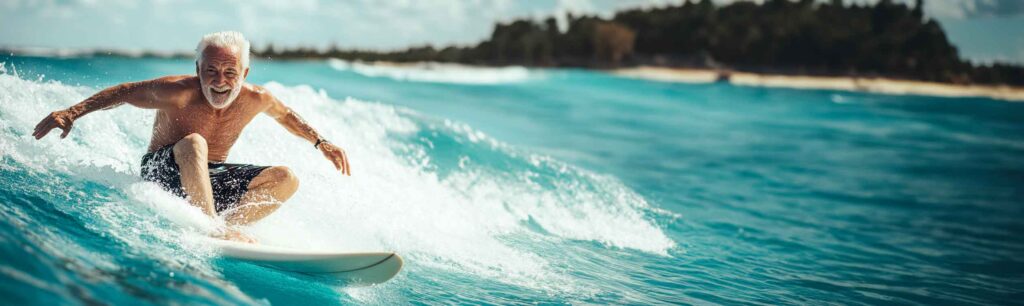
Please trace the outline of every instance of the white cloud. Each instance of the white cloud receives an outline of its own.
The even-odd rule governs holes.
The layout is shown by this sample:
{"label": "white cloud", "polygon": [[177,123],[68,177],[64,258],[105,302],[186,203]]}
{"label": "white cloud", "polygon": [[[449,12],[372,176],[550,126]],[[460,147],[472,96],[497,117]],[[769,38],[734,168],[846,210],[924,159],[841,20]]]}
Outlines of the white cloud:
{"label": "white cloud", "polygon": [[4,3],[11,8],[0,11],[0,45],[12,45],[73,48],[94,47],[141,49],[186,50],[181,43],[196,39],[203,33],[227,29],[242,30],[257,44],[272,42],[279,45],[312,45],[323,47],[333,42],[346,46],[377,49],[393,49],[425,44],[472,44],[489,36],[495,22],[527,17],[541,18],[555,15],[564,22],[566,14],[598,14],[608,17],[621,8],[673,4],[683,0],[569,0],[535,1],[495,0],[428,1],[401,0],[387,1],[359,0],[331,1],[306,0],[290,1],[257,0],[253,1],[232,0],[216,1],[183,0],[113,1],[78,0],[69,2],[45,0],[12,0]]}

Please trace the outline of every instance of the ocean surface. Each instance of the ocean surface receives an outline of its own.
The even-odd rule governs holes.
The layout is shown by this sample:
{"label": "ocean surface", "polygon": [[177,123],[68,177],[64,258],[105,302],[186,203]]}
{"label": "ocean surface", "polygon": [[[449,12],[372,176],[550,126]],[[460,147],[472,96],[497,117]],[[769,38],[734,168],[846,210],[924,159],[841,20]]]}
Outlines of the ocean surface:
{"label": "ocean surface", "polygon": [[1024,104],[983,99],[894,96],[819,90],[766,89],[722,84],[674,84],[623,78],[593,71],[466,67],[430,64],[405,67],[384,67],[338,61],[254,61],[248,82],[263,85],[349,154],[353,176],[344,178],[315,150],[264,115],[251,122],[232,151],[228,161],[290,167],[302,180],[297,194],[276,213],[245,230],[266,244],[312,250],[395,250],[406,258],[406,268],[392,281],[372,287],[337,287],[320,280],[219,257],[197,239],[218,225],[179,199],[139,179],[139,163],[150,137],[153,112],[127,106],[83,116],[66,140],[52,134],[38,142],[29,135],[37,122],[51,111],[70,106],[106,86],[172,74],[194,74],[193,62],[183,59],[67,58],[0,55],[0,304],[393,304],[873,304],[970,305],[1019,304],[1024,296]]}

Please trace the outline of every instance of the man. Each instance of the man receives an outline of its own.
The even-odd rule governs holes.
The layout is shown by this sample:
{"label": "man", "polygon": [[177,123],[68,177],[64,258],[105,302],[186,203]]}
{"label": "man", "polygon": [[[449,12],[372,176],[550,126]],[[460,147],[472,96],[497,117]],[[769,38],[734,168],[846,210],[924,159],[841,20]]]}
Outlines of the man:
{"label": "man", "polygon": [[270,116],[292,133],[310,142],[345,175],[351,175],[345,152],[324,139],[300,117],[262,87],[243,83],[249,72],[249,43],[240,33],[229,31],[205,35],[197,46],[196,76],[168,76],[146,81],[126,83],[108,88],[67,109],[53,112],[36,126],[33,136],[39,140],[55,128],[62,129],[61,139],[67,136],[75,120],[93,111],[112,108],[124,103],[157,111],[148,151],[142,159],[142,177],[185,199],[211,217],[222,214],[228,227],[222,238],[250,242],[255,242],[234,227],[262,219],[280,207],[298,189],[298,178],[285,166],[271,167],[224,163],[231,148],[246,125],[258,114],[262,113]]}

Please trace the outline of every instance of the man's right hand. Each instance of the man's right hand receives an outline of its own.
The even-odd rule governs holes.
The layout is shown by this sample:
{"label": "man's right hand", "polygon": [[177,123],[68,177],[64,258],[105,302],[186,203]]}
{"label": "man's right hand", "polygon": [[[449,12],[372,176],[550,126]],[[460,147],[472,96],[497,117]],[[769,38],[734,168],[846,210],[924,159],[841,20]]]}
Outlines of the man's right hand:
{"label": "man's right hand", "polygon": [[40,139],[47,135],[53,128],[59,128],[63,130],[63,132],[60,137],[63,139],[68,135],[72,128],[73,123],[75,119],[71,112],[67,110],[62,110],[53,112],[40,121],[35,128],[33,135],[36,139]]}

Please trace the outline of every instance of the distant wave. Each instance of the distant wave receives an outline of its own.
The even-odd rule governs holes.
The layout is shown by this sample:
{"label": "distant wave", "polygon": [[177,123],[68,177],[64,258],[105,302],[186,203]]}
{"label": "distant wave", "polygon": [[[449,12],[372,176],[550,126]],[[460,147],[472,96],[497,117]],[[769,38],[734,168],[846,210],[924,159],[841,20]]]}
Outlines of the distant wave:
{"label": "distant wave", "polygon": [[191,52],[175,51],[150,51],[138,49],[111,49],[89,48],[53,48],[31,47],[4,47],[0,46],[0,52],[15,54],[25,56],[63,58],[78,58],[105,55],[119,56],[132,58],[155,57],[169,58],[174,57],[192,57]]}
{"label": "distant wave", "polygon": [[389,64],[353,62],[337,59],[329,59],[328,63],[332,68],[342,71],[350,71],[369,77],[385,77],[400,81],[442,83],[478,85],[489,85],[521,82],[529,80],[533,74],[526,68],[520,66],[498,67],[478,67],[455,64],[429,62],[425,63],[405,64]]}

